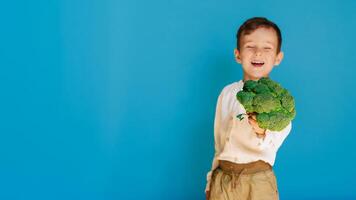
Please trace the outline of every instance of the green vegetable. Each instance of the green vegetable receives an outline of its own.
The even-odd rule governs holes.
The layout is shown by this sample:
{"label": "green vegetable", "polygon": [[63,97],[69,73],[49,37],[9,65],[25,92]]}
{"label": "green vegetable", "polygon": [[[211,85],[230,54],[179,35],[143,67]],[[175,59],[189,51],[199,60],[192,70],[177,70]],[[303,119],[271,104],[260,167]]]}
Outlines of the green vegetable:
{"label": "green vegetable", "polygon": [[[284,88],[278,83],[274,81],[267,77],[263,77],[257,81],[247,80],[244,84],[243,89],[236,94],[237,99],[244,107],[247,113],[247,115],[252,114],[256,114],[256,119],[260,128],[267,129],[274,131],[280,131],[284,129],[295,117],[296,113],[295,108],[295,103],[294,99],[288,90]],[[242,114],[239,114],[236,118],[243,119]]]}

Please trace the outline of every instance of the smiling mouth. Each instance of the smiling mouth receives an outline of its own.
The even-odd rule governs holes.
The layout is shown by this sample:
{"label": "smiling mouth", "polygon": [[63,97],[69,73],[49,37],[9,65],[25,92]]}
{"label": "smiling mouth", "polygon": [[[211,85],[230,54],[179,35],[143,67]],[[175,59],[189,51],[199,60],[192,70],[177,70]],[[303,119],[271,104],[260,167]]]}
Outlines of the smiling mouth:
{"label": "smiling mouth", "polygon": [[252,61],[251,64],[256,67],[262,67],[264,64],[264,62],[260,61]]}

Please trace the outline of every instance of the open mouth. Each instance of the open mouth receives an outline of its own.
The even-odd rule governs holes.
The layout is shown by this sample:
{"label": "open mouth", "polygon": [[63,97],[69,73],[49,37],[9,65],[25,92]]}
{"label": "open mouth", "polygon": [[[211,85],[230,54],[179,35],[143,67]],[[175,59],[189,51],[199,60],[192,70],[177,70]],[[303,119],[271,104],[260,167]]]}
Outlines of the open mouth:
{"label": "open mouth", "polygon": [[251,64],[256,67],[260,67],[264,65],[264,62],[260,61],[252,61]]}

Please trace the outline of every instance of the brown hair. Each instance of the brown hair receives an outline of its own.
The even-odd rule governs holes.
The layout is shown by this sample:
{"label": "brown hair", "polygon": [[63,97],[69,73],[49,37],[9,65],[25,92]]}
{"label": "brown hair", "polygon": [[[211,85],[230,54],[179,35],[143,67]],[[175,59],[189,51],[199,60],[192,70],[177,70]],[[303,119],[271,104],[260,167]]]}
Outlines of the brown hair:
{"label": "brown hair", "polygon": [[255,30],[262,27],[267,28],[273,28],[275,31],[277,35],[278,41],[277,53],[279,53],[281,49],[282,39],[281,32],[277,25],[271,21],[264,17],[254,17],[247,20],[240,26],[238,31],[236,35],[237,43],[237,48],[240,52],[240,46],[241,38],[243,35],[247,35],[251,33]]}

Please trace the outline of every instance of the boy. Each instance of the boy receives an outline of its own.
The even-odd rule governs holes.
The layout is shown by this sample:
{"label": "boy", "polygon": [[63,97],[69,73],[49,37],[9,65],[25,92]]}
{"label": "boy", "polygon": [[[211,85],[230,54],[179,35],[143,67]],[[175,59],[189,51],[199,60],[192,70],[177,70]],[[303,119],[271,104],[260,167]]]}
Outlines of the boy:
{"label": "boy", "polygon": [[206,199],[214,200],[217,199],[244,199],[260,200],[279,199],[277,185],[277,181],[272,167],[274,163],[277,151],[291,130],[291,123],[281,131],[275,131],[265,130],[259,127],[256,120],[256,116],[252,115],[241,120],[235,116],[242,113],[246,114],[246,111],[236,98],[236,93],[242,89],[245,81],[250,80],[257,80],[263,77],[268,77],[274,66],[278,66],[283,58],[283,53],[281,50],[282,39],[280,30],[277,25],[265,18],[261,17],[254,17],[244,22],[239,29],[237,35],[237,46],[234,52],[236,61],[242,65],[243,73],[243,80],[232,83],[224,87],[219,96],[217,101],[214,125],[215,152],[211,170],[207,173]]}

